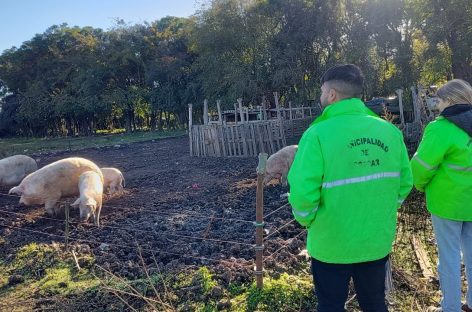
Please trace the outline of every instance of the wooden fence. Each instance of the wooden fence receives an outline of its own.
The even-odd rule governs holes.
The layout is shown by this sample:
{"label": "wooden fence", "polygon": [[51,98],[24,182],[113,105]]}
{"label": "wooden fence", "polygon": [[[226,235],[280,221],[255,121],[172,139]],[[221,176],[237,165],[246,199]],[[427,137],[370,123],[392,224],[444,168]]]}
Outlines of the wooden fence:
{"label": "wooden fence", "polygon": [[283,123],[277,120],[255,122],[227,125],[212,124],[204,125],[193,125],[189,130],[190,148],[191,156],[237,157],[241,157],[256,156],[260,153],[265,153],[272,154],[287,145]]}

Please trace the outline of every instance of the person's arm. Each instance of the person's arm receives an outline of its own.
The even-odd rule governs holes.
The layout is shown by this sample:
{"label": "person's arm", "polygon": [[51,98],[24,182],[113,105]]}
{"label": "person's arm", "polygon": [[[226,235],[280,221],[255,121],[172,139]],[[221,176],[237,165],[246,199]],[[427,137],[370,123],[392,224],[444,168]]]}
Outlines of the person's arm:
{"label": "person's arm", "polygon": [[425,188],[434,176],[448,149],[448,139],[441,130],[439,123],[433,122],[426,127],[423,137],[418,148],[411,161],[411,165],[413,174],[413,182],[415,186],[419,191],[424,192]]}
{"label": "person's arm", "polygon": [[300,141],[296,155],[288,175],[288,179],[290,187],[289,201],[292,207],[292,212],[295,218],[302,226],[309,227],[315,218],[316,213],[320,200],[324,163],[321,151],[320,143],[317,136],[314,127],[307,130]]}

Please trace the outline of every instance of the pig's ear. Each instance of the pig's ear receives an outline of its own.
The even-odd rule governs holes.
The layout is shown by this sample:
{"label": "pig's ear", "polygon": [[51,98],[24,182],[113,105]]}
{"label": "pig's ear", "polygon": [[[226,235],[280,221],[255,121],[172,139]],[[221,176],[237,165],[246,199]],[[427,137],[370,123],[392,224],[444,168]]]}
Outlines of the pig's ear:
{"label": "pig's ear", "polygon": [[12,188],[11,188],[8,193],[9,194],[14,194],[19,195],[21,196],[24,190],[23,186],[17,186]]}
{"label": "pig's ear", "polygon": [[77,208],[79,206],[80,202],[80,196],[75,202],[70,205],[74,208]]}

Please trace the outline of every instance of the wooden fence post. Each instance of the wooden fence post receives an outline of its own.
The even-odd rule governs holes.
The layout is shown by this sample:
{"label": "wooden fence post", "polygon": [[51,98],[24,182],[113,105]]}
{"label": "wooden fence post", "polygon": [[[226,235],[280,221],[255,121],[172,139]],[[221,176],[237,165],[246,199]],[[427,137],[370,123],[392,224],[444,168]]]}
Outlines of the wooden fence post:
{"label": "wooden fence post", "polygon": [[222,125],[223,123],[221,108],[221,100],[218,99],[217,102],[218,118],[218,124]]}
{"label": "wooden fence post", "polygon": [[263,218],[263,195],[264,187],[263,183],[265,175],[266,163],[268,155],[265,153],[259,153],[259,160],[257,170],[257,179],[256,202],[256,220],[255,224],[256,228],[256,244],[255,248],[256,254],[256,267],[255,271],[257,288],[262,289],[263,285],[263,252],[264,248],[263,241],[263,229],[264,225]]}
{"label": "wooden fence post", "polygon": [[289,119],[291,120],[293,119],[292,110],[292,103],[293,102],[289,101]]}
{"label": "wooden fence post", "polygon": [[209,123],[208,108],[208,101],[206,98],[204,101],[204,106],[203,119],[204,125],[207,125]]}
{"label": "wooden fence post", "polygon": [[275,102],[277,113],[277,119],[280,120],[281,120],[281,115],[279,103],[279,99],[278,92],[273,92]]}
{"label": "wooden fence post", "polygon": [[263,114],[263,118],[261,119],[266,120],[268,119],[267,114],[267,108],[266,97],[264,96],[262,96],[262,103],[261,107],[262,105]]}
{"label": "wooden fence post", "polygon": [[238,120],[238,114],[237,103],[234,103],[235,117],[235,124],[238,124],[237,118]]}
{"label": "wooden fence post", "polygon": [[190,149],[190,156],[193,156],[193,145],[192,130],[193,122],[192,118],[193,114],[192,109],[192,104],[188,104],[189,114],[189,125],[188,129],[189,137],[190,143],[189,141]]}
{"label": "wooden fence post", "polygon": [[403,91],[402,89],[398,89],[394,91],[397,93],[399,104],[400,117],[401,125],[404,126],[405,122],[404,116],[403,103],[403,99],[402,97]]}
{"label": "wooden fence post", "polygon": [[69,232],[69,218],[70,206],[67,202],[65,205],[65,250],[68,250]]}
{"label": "wooden fence post", "polygon": [[241,119],[241,123],[245,123],[244,112],[242,105],[242,98],[238,98],[237,100],[239,107],[240,117]]}

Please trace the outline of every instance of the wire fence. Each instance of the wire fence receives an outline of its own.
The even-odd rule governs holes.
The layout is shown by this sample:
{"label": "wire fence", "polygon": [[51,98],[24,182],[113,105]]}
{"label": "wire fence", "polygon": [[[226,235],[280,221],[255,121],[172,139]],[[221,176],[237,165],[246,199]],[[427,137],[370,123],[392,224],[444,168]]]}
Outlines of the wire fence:
{"label": "wire fence", "polygon": [[[237,241],[182,234],[174,232],[164,232],[158,229],[147,229],[132,227],[111,225],[102,223],[98,229],[110,229],[128,232],[140,233],[170,237],[174,237],[185,240],[207,242],[221,244],[237,245],[247,248],[254,248],[256,244],[245,242]],[[105,244],[109,246],[131,249],[136,249],[136,246],[124,245],[102,240],[83,238],[78,237],[66,231],[62,234],[55,234],[9,224],[6,224],[9,220],[4,217],[0,217],[1,226],[5,228],[46,236],[60,240],[87,243],[100,245]],[[254,225],[254,221],[236,218],[215,216],[214,214],[210,216],[196,213],[180,212],[171,213],[173,212],[138,208],[133,208],[107,204],[103,204],[102,209],[110,208],[110,211],[116,211],[121,210],[137,212],[147,212],[162,215],[179,217],[180,218],[200,218],[208,220],[211,222],[217,221],[226,222],[239,222]],[[21,217],[23,221],[28,221],[40,219],[68,225],[79,225],[83,222],[73,221],[68,218],[64,219],[29,213],[11,211],[4,209],[0,209],[0,215],[11,215]],[[198,256],[194,256],[172,252],[167,250],[159,250],[147,248],[143,248],[142,251],[156,252],[167,255],[171,255],[183,258],[189,258],[202,261],[209,261],[223,263],[227,263],[228,260]],[[274,229],[265,238],[266,242],[271,237],[277,234],[282,235],[281,231],[285,228],[294,223],[293,219]],[[272,216],[290,205],[286,203],[267,214],[267,217]],[[18,199],[22,197],[14,194],[0,193],[0,197],[6,197]],[[58,201],[57,205],[69,205],[69,201]],[[278,251],[288,248],[288,245],[284,245]],[[246,267],[254,265],[243,264],[238,266]],[[304,233],[302,230],[296,237]],[[273,259],[275,252],[271,256]]]}
{"label": "wire fence", "polygon": [[[33,235],[43,236],[55,241],[63,241],[64,249],[69,251],[69,243],[94,245],[98,249],[104,252],[114,252],[112,248],[132,250],[138,250],[141,258],[141,252],[159,256],[163,262],[172,261],[165,256],[173,257],[177,259],[189,259],[205,264],[210,262],[221,264],[228,268],[241,272],[253,270],[257,280],[262,277],[262,266],[257,266],[263,254],[266,255],[268,260],[274,260],[282,250],[292,247],[294,242],[306,232],[302,229],[293,237],[287,240],[273,239],[278,236],[282,237],[286,235],[287,228],[294,223],[293,219],[287,221],[286,213],[282,218],[273,218],[267,237],[262,238],[262,228],[265,223],[254,220],[249,220],[232,215],[223,209],[215,213],[213,205],[188,205],[185,211],[174,211],[158,209],[150,209],[149,203],[139,202],[135,204],[119,205],[104,202],[101,209],[117,214],[126,214],[146,213],[146,217],[155,215],[160,218],[164,217],[182,219],[202,219],[197,230],[168,230],[167,225],[162,223],[142,222],[141,218],[136,224],[132,224],[128,221],[126,225],[103,221],[99,227],[89,227],[85,232],[81,226],[82,222],[70,218],[70,201],[66,200],[58,200],[55,205],[65,211],[65,218],[60,218],[56,215],[50,216],[41,214],[40,210],[21,212],[4,207],[0,207],[0,227],[9,230],[8,236],[15,232],[26,233]],[[225,235],[221,237],[211,237],[210,233],[214,223],[223,224],[231,224],[240,223],[244,225],[250,225],[260,235],[255,237],[255,242],[247,239],[241,241],[241,235],[235,239],[229,238]],[[228,246],[232,246],[252,251],[256,254],[256,259],[247,260],[248,252],[237,258],[220,251]],[[116,231],[135,234],[132,239],[119,241],[108,235]],[[288,210],[289,203],[287,202],[272,210],[265,217],[266,221],[277,214]],[[218,245],[220,248],[215,258],[215,253],[207,253],[206,243]],[[43,220],[57,224],[58,226],[49,227],[50,232],[41,224],[35,226],[37,220]],[[0,197],[18,199],[22,197],[17,194],[5,194],[0,191]],[[32,202],[44,202],[42,197],[24,196]],[[177,238],[172,244],[159,242],[163,237],[170,238]],[[149,241],[149,237],[158,237],[157,243]],[[264,249],[264,244],[273,244],[271,249]],[[208,214],[199,213],[191,210],[206,210]],[[202,249],[195,250],[196,242],[202,245]],[[260,206],[256,201],[256,216]],[[262,177],[258,174],[258,186]],[[258,194],[264,190],[258,187]],[[277,249],[268,255],[269,250]],[[96,235],[98,230],[104,234]],[[206,224],[206,228],[199,229]],[[179,248],[174,243],[179,243]]]}
{"label": "wire fence", "polygon": [[[174,212],[148,208],[141,206],[121,206],[104,203],[102,209],[107,209],[114,212],[120,211],[133,213],[140,212],[178,218],[196,218],[208,221],[208,227],[200,235],[166,231],[161,228],[144,228],[140,223],[133,227],[102,223],[96,230],[111,229],[131,233],[140,233],[162,237],[173,237],[188,241],[207,242],[224,246],[231,245],[253,250],[257,252],[258,248],[262,249],[265,261],[273,263],[284,249],[293,254],[294,248],[300,249],[294,244],[302,242],[307,230],[294,228],[295,220],[291,218],[288,221],[285,213],[282,225],[269,223],[274,228],[265,228],[270,230],[264,237],[263,245],[259,246],[255,243],[244,241],[206,237],[213,222],[232,223],[236,222],[256,226],[265,226],[264,222],[258,223],[253,220],[248,220],[225,215],[224,211],[219,215],[213,212],[207,215],[195,212],[181,211]],[[7,228],[11,230],[33,234],[42,235],[60,241],[91,244],[99,247],[105,244],[111,247],[134,250],[139,249],[153,254],[173,256],[177,258],[186,258],[205,263],[212,262],[246,270],[254,270],[254,260],[249,260],[242,258],[235,258],[228,256],[224,258],[216,258],[192,254],[177,253],[167,248],[152,246],[147,242],[141,242],[135,239],[133,244],[122,244],[107,240],[80,237],[77,228],[72,228],[71,234],[66,230],[62,233],[46,233],[45,229],[39,230],[20,225],[22,221],[29,222],[40,219],[58,223],[65,226],[82,224],[82,222],[41,215],[37,211],[28,213],[0,209],[0,227]],[[421,218],[425,215],[409,208],[409,210],[404,209],[400,211],[399,220],[407,228],[414,224],[417,229],[419,223],[423,229],[427,227],[427,218]],[[273,218],[277,214],[289,211],[291,205],[287,202],[272,210],[264,216],[264,221]],[[410,277],[401,271],[394,271],[395,279],[404,278],[407,282]],[[0,193],[0,197],[20,199],[20,195]],[[394,247],[405,238],[403,231],[397,238]],[[421,278],[421,273],[412,276],[410,283]],[[275,245],[271,253],[266,247],[269,243]],[[58,205],[69,205],[69,201],[57,201]],[[191,209],[205,209],[205,206],[193,205]],[[16,216],[18,220],[13,221],[4,215]],[[427,233],[423,230],[424,239]],[[285,240],[285,236],[291,236]]]}

